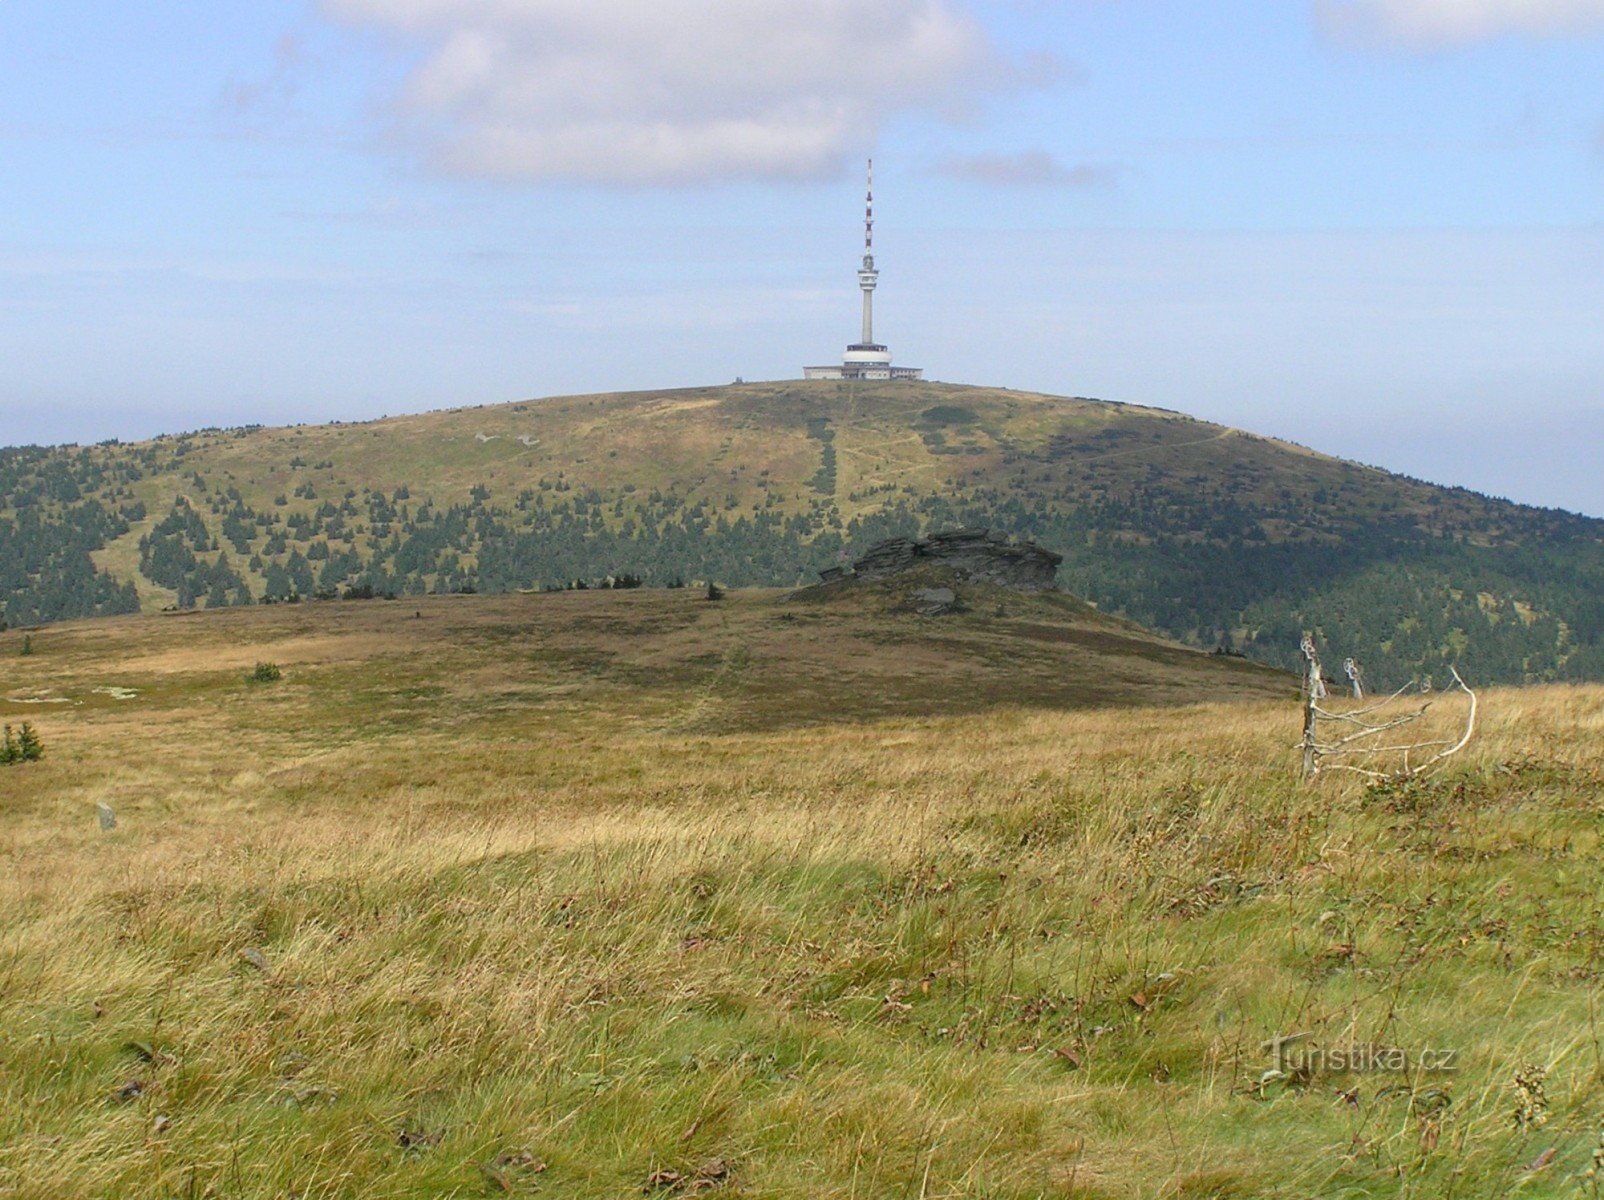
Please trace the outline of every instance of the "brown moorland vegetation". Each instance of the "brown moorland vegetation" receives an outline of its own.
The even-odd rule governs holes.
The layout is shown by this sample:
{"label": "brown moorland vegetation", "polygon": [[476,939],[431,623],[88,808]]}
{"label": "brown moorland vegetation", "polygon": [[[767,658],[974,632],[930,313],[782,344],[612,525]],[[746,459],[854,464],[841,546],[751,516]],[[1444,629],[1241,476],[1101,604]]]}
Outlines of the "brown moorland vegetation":
{"label": "brown moorland vegetation", "polygon": [[[281,606],[51,626],[18,658],[19,632],[0,635],[0,714],[38,727],[47,756],[0,773],[0,1193],[21,1196],[395,1197],[498,1194],[987,1197],[1588,1195],[1604,1104],[1604,1032],[1598,1027],[1604,688],[1552,688],[1485,692],[1482,735],[1434,781],[1376,789],[1347,779],[1296,782],[1297,707],[1287,677],[1181,650],[1060,598],[969,597],[970,612],[932,620],[885,612],[894,595],[863,589],[844,599],[644,591]],[[1303,1033],[1277,1073],[1264,1041]],[[1359,1048],[1371,1070],[1338,1070],[1332,1054]]]}

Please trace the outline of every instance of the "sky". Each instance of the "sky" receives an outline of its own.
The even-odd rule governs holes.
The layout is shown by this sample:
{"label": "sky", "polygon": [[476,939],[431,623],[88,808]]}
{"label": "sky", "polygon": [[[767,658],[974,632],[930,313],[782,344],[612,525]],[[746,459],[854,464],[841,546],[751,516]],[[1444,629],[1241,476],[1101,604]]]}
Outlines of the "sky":
{"label": "sky", "polygon": [[933,379],[1154,404],[1438,482],[1604,517],[1604,43],[1604,0],[268,0],[135,5],[97,0],[7,0],[0,17],[0,444],[90,442],[216,425],[344,420],[552,395],[798,377],[856,340],[864,159],[876,158],[876,336]]}

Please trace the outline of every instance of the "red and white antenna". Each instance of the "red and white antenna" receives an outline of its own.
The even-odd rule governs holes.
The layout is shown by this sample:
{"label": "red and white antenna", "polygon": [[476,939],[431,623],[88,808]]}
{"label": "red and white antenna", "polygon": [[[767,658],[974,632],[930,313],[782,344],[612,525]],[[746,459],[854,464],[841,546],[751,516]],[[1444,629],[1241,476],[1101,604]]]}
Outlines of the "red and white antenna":
{"label": "red and white antenna", "polygon": [[862,332],[860,346],[873,346],[872,307],[872,295],[877,283],[878,274],[876,270],[872,250],[873,226],[873,163],[871,157],[868,162],[865,222],[865,250],[858,276],[863,298]]}
{"label": "red and white antenna", "polygon": [[872,254],[873,208],[873,197],[872,193],[873,179],[873,165],[871,157],[868,162],[866,201],[865,236],[865,246],[866,254]]}

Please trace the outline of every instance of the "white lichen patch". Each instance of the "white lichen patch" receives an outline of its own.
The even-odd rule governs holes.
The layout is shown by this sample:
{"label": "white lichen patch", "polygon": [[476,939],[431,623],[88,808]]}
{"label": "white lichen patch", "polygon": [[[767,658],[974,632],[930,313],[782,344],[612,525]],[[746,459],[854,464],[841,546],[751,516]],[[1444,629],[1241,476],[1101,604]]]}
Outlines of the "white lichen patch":
{"label": "white lichen patch", "polygon": [[138,694],[137,689],[111,685],[94,687],[92,693],[108,696],[115,700],[122,701],[134,699]]}

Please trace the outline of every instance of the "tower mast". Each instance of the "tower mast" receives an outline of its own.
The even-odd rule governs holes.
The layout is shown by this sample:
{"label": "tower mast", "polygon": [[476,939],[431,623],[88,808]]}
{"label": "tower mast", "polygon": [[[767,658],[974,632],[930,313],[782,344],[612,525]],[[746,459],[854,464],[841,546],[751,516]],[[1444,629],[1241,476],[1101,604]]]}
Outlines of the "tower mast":
{"label": "tower mast", "polygon": [[888,347],[874,340],[873,317],[873,295],[878,279],[873,250],[874,209],[873,204],[873,159],[868,159],[864,225],[864,253],[857,273],[862,296],[861,341],[848,345],[840,365],[804,366],[804,378],[822,380],[916,380],[924,378],[922,368],[892,366],[892,356]]}
{"label": "tower mast", "polygon": [[862,334],[861,344],[867,346],[874,345],[872,318],[872,295],[877,283],[878,273],[875,267],[873,255],[873,166],[871,157],[868,161],[865,226],[865,251],[858,276],[863,295]]}

